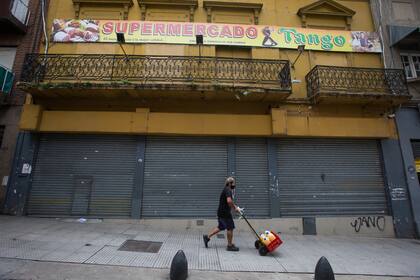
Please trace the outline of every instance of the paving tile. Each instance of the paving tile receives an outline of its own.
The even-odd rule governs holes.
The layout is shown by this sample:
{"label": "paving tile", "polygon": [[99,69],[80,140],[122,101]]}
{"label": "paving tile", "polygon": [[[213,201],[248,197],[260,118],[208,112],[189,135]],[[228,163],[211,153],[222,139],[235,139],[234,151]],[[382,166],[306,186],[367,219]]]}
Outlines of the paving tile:
{"label": "paving tile", "polygon": [[158,268],[169,268],[173,258],[177,252],[180,248],[179,245],[175,244],[164,244],[156,255],[155,260],[154,264],[153,262],[153,267]]}
{"label": "paving tile", "polygon": [[199,261],[198,259],[199,265],[199,269],[202,270],[209,270],[220,271],[221,267],[218,255],[217,250],[216,248],[199,248]]}
{"label": "paving tile", "polygon": [[154,265],[158,256],[157,254],[147,253],[137,253],[135,257],[132,260],[129,265],[131,266],[140,267],[146,267],[151,268],[155,267]]}
{"label": "paving tile", "polygon": [[100,264],[106,264],[115,256],[117,251],[117,247],[109,246],[105,246],[95,254],[85,261],[85,263]]}
{"label": "paving tile", "polygon": [[87,242],[93,245],[101,245],[103,246],[109,244],[110,242],[118,237],[118,235],[110,234],[109,234],[103,233],[105,234],[101,234],[97,236],[99,237],[93,238]]}
{"label": "paving tile", "polygon": [[118,265],[129,266],[131,262],[135,259],[136,255],[136,253],[131,252],[127,252],[117,251],[113,258],[109,260],[107,264],[110,265]]}
{"label": "paving tile", "polygon": [[62,262],[70,257],[73,253],[74,252],[68,251],[53,251],[51,252],[50,252],[41,257],[40,260],[47,261],[48,261]]}
{"label": "paving tile", "polygon": [[20,252],[21,250],[16,248],[0,247],[0,257],[7,258],[16,258],[16,257]]}
{"label": "paving tile", "polygon": [[24,250],[19,250],[16,255],[15,258],[23,259],[36,260],[41,260],[43,256],[47,255],[50,251],[44,250],[38,250],[26,249],[22,249]]}

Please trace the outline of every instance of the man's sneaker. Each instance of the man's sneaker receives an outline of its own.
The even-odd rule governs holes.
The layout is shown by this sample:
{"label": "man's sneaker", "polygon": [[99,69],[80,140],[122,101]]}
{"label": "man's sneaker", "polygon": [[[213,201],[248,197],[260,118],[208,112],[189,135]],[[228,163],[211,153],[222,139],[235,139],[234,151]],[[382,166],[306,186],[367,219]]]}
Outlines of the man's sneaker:
{"label": "man's sneaker", "polygon": [[210,241],[210,237],[209,239],[208,235],[203,235],[203,239],[205,247],[208,248],[208,242]]}
{"label": "man's sneaker", "polygon": [[235,252],[240,250],[238,249],[240,248],[236,247],[233,243],[231,246],[227,246],[227,251],[235,251]]}

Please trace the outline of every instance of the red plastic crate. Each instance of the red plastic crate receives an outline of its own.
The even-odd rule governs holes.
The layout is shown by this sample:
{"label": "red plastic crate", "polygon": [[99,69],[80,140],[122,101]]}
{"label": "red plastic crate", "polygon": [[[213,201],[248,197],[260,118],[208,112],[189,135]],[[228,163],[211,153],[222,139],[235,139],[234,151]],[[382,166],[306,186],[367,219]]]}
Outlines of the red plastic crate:
{"label": "red plastic crate", "polygon": [[269,252],[272,252],[278,248],[283,242],[280,237],[279,235],[274,232],[271,232],[276,238],[270,243],[266,246]]}

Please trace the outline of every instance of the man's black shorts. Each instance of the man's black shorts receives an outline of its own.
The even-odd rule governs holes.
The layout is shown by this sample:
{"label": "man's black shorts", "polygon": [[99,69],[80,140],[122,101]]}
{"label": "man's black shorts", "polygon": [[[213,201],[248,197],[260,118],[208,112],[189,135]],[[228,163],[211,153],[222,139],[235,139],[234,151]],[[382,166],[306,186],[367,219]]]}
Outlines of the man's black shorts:
{"label": "man's black shorts", "polygon": [[228,218],[223,218],[219,217],[218,220],[218,229],[222,231],[226,229],[229,230],[233,230],[235,227],[234,222],[232,217]]}

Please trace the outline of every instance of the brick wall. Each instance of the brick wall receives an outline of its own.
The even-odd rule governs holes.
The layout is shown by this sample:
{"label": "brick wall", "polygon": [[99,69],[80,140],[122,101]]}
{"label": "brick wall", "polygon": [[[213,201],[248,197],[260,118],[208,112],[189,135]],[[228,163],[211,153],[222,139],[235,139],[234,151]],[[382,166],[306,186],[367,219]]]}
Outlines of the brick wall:
{"label": "brick wall", "polygon": [[[16,83],[19,79],[24,60],[26,53],[38,52],[42,36],[43,36],[42,29],[41,4],[40,0],[30,0],[29,5],[30,17],[26,34],[0,33],[0,46],[7,47],[17,47],[16,55],[13,67],[13,71],[15,74],[15,83],[10,96],[7,100],[7,105],[0,107],[0,125],[5,125],[5,130],[2,147],[0,147],[0,184],[4,176],[8,176],[10,172],[16,143],[17,136],[19,132],[19,124],[21,109],[25,99],[26,94],[22,91],[16,88]],[[0,212],[2,211],[6,189],[4,186],[0,186]]]}

